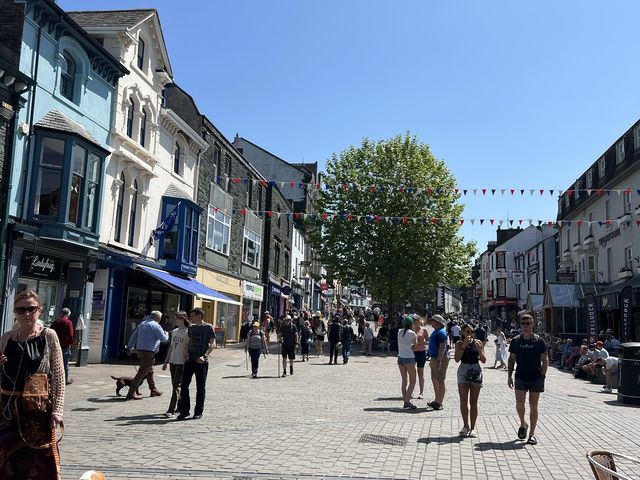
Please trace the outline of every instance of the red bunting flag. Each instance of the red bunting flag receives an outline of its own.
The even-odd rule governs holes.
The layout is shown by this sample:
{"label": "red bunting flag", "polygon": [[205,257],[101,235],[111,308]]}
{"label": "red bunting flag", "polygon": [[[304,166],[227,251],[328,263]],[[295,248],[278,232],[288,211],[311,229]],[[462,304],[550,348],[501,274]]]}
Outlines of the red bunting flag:
{"label": "red bunting flag", "polygon": [[431,220],[433,224],[437,224],[438,223],[438,219],[434,217]]}
{"label": "red bunting flag", "polygon": [[515,192],[515,189],[511,189],[510,191],[513,196]]}
{"label": "red bunting flag", "polygon": [[271,218],[273,214],[273,211],[268,211],[266,212],[268,217]]}
{"label": "red bunting flag", "polygon": [[296,219],[299,219],[300,217],[300,212],[295,212],[295,214],[294,214]]}
{"label": "red bunting flag", "polygon": [[567,190],[566,192],[569,198],[571,198],[573,194],[573,190]]}
{"label": "red bunting flag", "polygon": [[290,187],[293,188],[294,188],[295,183],[293,182],[295,181],[291,181],[290,183]]}
{"label": "red bunting flag", "polygon": [[321,216],[322,220],[326,220],[327,218],[327,213],[322,213]]}
{"label": "red bunting flag", "polygon": [[544,189],[540,189],[540,194],[542,195],[544,193]]}
{"label": "red bunting flag", "polygon": [[243,210],[242,208],[241,213],[243,216],[246,214],[246,210],[244,209]]}
{"label": "red bunting flag", "polygon": [[214,207],[214,212],[216,215],[219,209],[217,208],[219,207]]}
{"label": "red bunting flag", "polygon": [[349,186],[348,184],[344,184],[343,187],[344,190],[349,190]]}
{"label": "red bunting flag", "polygon": [[464,223],[464,219],[460,219],[460,225],[463,225]]}
{"label": "red bunting flag", "polygon": [[353,218],[352,214],[348,214],[347,216],[347,220],[350,222],[351,222]]}
{"label": "red bunting flag", "polygon": [[482,190],[483,195],[485,195],[487,190],[488,189],[484,188]]}
{"label": "red bunting flag", "polygon": [[316,185],[315,185],[317,190],[320,190],[321,189],[321,185],[320,183],[316,183]]}
{"label": "red bunting flag", "polygon": [[240,178],[236,177],[234,179],[234,183],[238,184],[240,182]]}
{"label": "red bunting flag", "polygon": [[494,223],[494,219],[490,219],[490,222],[492,226]]}
{"label": "red bunting flag", "polygon": [[381,217],[379,215],[375,215],[374,217],[374,221],[378,222],[378,224],[381,220]]}
{"label": "red bunting flag", "polygon": [[402,221],[404,224],[408,223],[409,220],[408,217],[404,216],[402,217]]}
{"label": "red bunting flag", "polygon": [[267,181],[264,179],[262,179],[261,182],[262,186],[266,186],[267,185]]}

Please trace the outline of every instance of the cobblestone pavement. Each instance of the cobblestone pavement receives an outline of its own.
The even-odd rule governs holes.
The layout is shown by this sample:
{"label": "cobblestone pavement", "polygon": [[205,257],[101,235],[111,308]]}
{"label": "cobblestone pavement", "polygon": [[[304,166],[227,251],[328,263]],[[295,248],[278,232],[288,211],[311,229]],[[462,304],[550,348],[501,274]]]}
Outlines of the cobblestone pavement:
{"label": "cobblestone pavement", "polygon": [[[64,480],[78,478],[82,472],[94,468],[105,472],[108,479],[187,478],[243,479],[419,479],[592,479],[584,452],[595,447],[640,456],[640,409],[617,403],[615,395],[599,394],[600,386],[573,379],[569,374],[550,368],[545,392],[541,399],[537,446],[525,445],[515,437],[518,424],[513,393],[506,387],[507,372],[485,368],[485,382],[479,403],[478,439],[457,438],[462,425],[459,415],[454,361],[450,361],[444,410],[434,411],[425,405],[434,392],[427,378],[426,400],[416,400],[418,410],[402,410],[399,376],[394,356],[361,356],[357,350],[348,365],[329,366],[327,357],[311,359],[309,363],[296,361],[294,375],[280,378],[275,354],[261,361],[260,378],[251,380],[245,367],[245,354],[241,348],[218,349],[212,356],[207,385],[207,400],[203,419],[180,422],[163,417],[169,401],[170,383],[168,373],[156,368],[157,386],[166,393],[161,397],[127,402],[115,395],[115,383],[108,375],[134,375],[134,367],[125,365],[98,365],[71,369],[75,382],[67,390],[65,414],[66,435],[61,444]],[[360,442],[363,435],[384,436],[398,445]],[[492,365],[494,354],[489,342],[487,364]],[[145,383],[140,392],[149,395]]]}

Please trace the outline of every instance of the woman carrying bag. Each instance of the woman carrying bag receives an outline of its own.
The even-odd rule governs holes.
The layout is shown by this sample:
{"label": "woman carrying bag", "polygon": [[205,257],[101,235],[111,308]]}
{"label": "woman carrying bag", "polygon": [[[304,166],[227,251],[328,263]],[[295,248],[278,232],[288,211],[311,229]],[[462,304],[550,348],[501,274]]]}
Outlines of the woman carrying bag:
{"label": "woman carrying bag", "polygon": [[468,324],[464,324],[461,329],[462,335],[462,340],[458,340],[455,345],[455,361],[460,363],[457,373],[457,380],[460,399],[460,410],[464,425],[460,433],[460,437],[478,437],[475,429],[478,413],[478,399],[482,384],[482,369],[479,362],[485,363],[486,359],[482,342],[474,338],[474,329]]}
{"label": "woman carrying bag", "polygon": [[14,302],[14,311],[16,318],[16,326],[0,338],[0,456],[3,460],[0,466],[0,479],[23,479],[32,478],[40,480],[59,479],[60,461],[56,438],[56,426],[62,427],[65,385],[65,376],[62,352],[57,335],[53,330],[43,327],[38,321],[42,311],[42,306],[38,295],[30,290],[17,295]]}

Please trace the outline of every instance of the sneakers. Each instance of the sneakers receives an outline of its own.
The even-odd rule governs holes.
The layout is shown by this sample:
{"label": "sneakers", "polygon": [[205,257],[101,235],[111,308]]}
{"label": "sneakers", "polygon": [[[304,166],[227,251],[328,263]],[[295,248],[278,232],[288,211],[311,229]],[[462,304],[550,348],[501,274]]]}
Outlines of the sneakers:
{"label": "sneakers", "polygon": [[126,400],[141,400],[143,397],[140,395],[134,394],[134,395],[126,397]]}
{"label": "sneakers", "polygon": [[284,372],[283,370],[282,377],[286,377],[287,373],[286,375],[286,369]]}
{"label": "sneakers", "polygon": [[255,373],[253,373],[252,376],[252,378],[255,378],[253,379],[257,378],[257,374]]}
{"label": "sneakers", "polygon": [[165,412],[164,415],[167,418],[171,418],[175,415],[173,414],[175,413],[167,411],[169,412]]}
{"label": "sneakers", "polygon": [[293,375],[293,365],[290,365],[290,375]]}
{"label": "sneakers", "polygon": [[183,421],[187,419],[188,415],[189,414],[186,414],[180,413],[176,418],[177,421]]}
{"label": "sneakers", "polygon": [[537,438],[534,436],[532,436],[528,438],[527,444],[532,445],[537,445]]}
{"label": "sneakers", "polygon": [[468,437],[473,438],[477,438],[477,432],[475,430],[471,429],[468,434]]}
{"label": "sneakers", "polygon": [[604,393],[612,393],[612,388],[611,388],[607,386],[603,386],[605,387],[602,387],[601,391]]}
{"label": "sneakers", "polygon": [[459,435],[461,437],[465,437],[469,436],[470,431],[471,431],[469,427],[467,426],[465,426],[460,430]]}
{"label": "sneakers", "polygon": [[405,402],[403,408],[409,410],[417,409],[417,406],[413,404],[410,402]]}
{"label": "sneakers", "polygon": [[202,418],[202,415],[200,414],[196,415],[195,414],[192,418],[193,420],[197,420]]}

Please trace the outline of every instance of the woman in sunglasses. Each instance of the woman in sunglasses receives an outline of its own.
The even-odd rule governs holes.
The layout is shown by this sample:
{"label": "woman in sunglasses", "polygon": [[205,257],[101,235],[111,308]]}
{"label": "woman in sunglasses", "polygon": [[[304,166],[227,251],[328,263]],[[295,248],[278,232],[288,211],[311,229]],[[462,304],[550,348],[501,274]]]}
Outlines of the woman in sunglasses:
{"label": "woman in sunglasses", "polygon": [[[56,426],[62,425],[65,385],[65,377],[62,351],[55,331],[43,327],[39,320],[42,310],[40,298],[34,291],[26,291],[17,295],[14,302],[15,325],[13,330],[5,333],[0,339],[0,458],[4,459],[0,467],[0,478],[24,478],[57,479],[59,470],[59,458],[57,443],[53,441]],[[24,396],[25,391],[31,395]]]}
{"label": "woman in sunglasses", "polygon": [[178,323],[177,327],[170,332],[170,342],[162,369],[165,371],[169,363],[172,383],[172,394],[168,410],[164,415],[168,418],[172,418],[176,411],[177,402],[180,397],[180,388],[184,363],[188,355],[188,328],[190,324],[186,311],[178,311],[176,314],[176,319]]}
{"label": "woman in sunglasses", "polygon": [[486,359],[482,342],[474,338],[474,329],[468,324],[464,324],[461,329],[463,338],[455,343],[455,361],[460,363],[457,373],[457,379],[460,402],[460,410],[464,425],[462,429],[459,433],[461,437],[478,437],[475,428],[478,415],[478,399],[482,384],[482,370],[479,362],[485,363]]}

